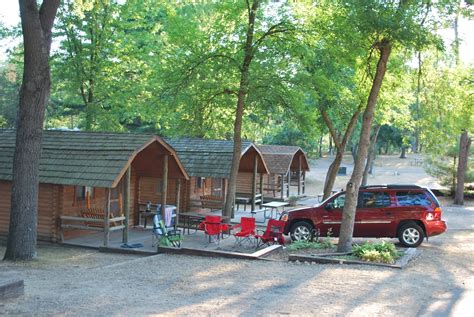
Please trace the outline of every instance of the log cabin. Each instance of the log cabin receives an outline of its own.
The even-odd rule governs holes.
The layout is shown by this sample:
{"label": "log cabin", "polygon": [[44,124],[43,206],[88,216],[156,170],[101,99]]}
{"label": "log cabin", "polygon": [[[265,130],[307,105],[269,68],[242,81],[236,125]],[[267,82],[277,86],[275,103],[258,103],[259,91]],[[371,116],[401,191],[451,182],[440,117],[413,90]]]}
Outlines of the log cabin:
{"label": "log cabin", "polygon": [[[258,145],[258,149],[262,154],[269,172],[267,175],[260,175],[263,180],[263,197],[267,200],[286,200],[291,196],[301,196],[305,194],[305,180],[306,174],[309,170],[309,163],[305,152],[300,147],[294,146],[270,145]],[[249,180],[252,176],[248,173],[240,173],[238,180],[238,190],[242,192],[250,192]]]}
{"label": "log cabin", "polygon": [[[38,223],[38,240],[55,242],[65,237],[90,233],[91,230],[104,232],[104,246],[108,245],[109,233],[116,230],[123,230],[123,243],[128,241],[128,229],[139,222],[140,202],[157,201],[163,206],[175,204],[179,214],[180,206],[185,203],[185,196],[181,194],[181,184],[190,179],[174,149],[161,138],[157,136],[127,133],[115,133],[60,131],[46,130],[43,134],[43,141],[40,165]],[[10,203],[13,156],[16,134],[14,129],[0,129],[0,237],[5,238],[8,233],[10,210]]]}
{"label": "log cabin", "polygon": [[[233,141],[190,138],[182,138],[178,139],[165,139],[176,151],[186,171],[190,177],[183,189],[185,193],[185,205],[184,209],[191,211],[198,211],[201,209],[222,209],[224,205],[232,161],[233,151]],[[250,188],[248,192],[244,193],[252,211],[256,209],[256,204],[261,203],[261,195],[262,186],[258,186],[258,180],[257,175],[266,175],[268,171],[265,161],[259,149],[252,142],[246,141],[242,141],[241,156],[239,168],[239,174],[244,173],[250,175],[248,180]],[[237,189],[237,198],[241,194]]]}

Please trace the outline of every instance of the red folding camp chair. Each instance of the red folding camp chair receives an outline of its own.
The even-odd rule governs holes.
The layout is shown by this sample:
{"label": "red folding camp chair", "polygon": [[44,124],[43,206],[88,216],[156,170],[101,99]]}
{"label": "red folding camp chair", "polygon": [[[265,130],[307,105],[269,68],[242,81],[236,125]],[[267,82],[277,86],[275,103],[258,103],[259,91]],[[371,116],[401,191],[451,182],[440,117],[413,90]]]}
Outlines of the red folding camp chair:
{"label": "red folding camp chair", "polygon": [[206,215],[204,221],[200,223],[198,228],[202,230],[204,230],[205,234],[209,237],[209,242],[210,244],[212,238],[215,238],[216,242],[219,244],[220,239],[224,232],[229,230],[229,226],[228,224],[224,224],[221,222],[222,220],[221,216]]}
{"label": "red folding camp chair", "polygon": [[257,239],[257,248],[264,245],[279,244],[284,245],[284,240],[283,233],[286,222],[274,219],[269,219],[266,229],[262,234],[258,234],[258,231],[255,236]]}
{"label": "red folding camp chair", "polygon": [[236,240],[234,246],[242,246],[244,242],[248,242],[251,244],[253,241],[255,237],[256,225],[256,219],[255,218],[245,217],[241,217],[241,223],[235,225],[231,227],[231,230],[234,230],[240,228],[240,231],[233,234]]}

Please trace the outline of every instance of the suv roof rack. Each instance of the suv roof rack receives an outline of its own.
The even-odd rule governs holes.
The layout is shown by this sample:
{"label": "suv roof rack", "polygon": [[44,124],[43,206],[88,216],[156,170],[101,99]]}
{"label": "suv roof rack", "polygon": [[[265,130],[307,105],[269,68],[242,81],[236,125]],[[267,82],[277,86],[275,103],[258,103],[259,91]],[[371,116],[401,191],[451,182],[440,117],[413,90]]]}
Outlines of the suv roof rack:
{"label": "suv roof rack", "polygon": [[424,187],[418,185],[412,184],[389,184],[387,185],[373,185],[361,186],[360,189],[383,188],[392,189],[423,189]]}

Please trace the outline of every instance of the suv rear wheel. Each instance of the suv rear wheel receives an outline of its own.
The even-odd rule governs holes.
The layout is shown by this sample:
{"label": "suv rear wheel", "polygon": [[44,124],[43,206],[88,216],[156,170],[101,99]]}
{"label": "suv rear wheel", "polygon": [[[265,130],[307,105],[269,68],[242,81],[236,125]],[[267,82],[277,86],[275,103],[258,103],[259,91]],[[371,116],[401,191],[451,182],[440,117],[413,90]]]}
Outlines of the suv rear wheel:
{"label": "suv rear wheel", "polygon": [[416,247],[420,245],[423,241],[424,237],[424,233],[422,228],[414,222],[408,222],[400,227],[398,235],[399,240],[402,245],[406,247]]}
{"label": "suv rear wheel", "polygon": [[313,230],[313,226],[307,222],[305,221],[299,221],[292,225],[290,232],[291,239],[294,241],[306,241],[310,240]]}

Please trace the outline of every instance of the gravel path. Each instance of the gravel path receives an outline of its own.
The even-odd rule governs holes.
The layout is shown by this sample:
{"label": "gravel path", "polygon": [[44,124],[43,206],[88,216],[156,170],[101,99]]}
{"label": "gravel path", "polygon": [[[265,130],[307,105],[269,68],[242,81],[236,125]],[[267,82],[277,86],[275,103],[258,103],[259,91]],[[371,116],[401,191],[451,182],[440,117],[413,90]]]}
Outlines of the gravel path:
{"label": "gravel path", "polygon": [[[54,315],[77,316],[130,315],[222,315],[257,316],[278,315],[371,316],[382,315],[387,316],[448,315],[451,311],[460,314],[469,312],[463,306],[474,302],[474,230],[472,230],[474,212],[472,208],[447,208],[445,214],[457,229],[432,239],[421,247],[422,255],[403,270],[365,266],[339,266],[260,261],[249,261],[170,255],[159,255],[146,258],[122,255],[102,254],[95,251],[47,245],[39,249],[40,260],[30,263],[15,264],[0,261],[0,274],[21,277],[25,282],[25,297],[0,303],[0,315]],[[1,255],[5,248],[0,248]]]}

